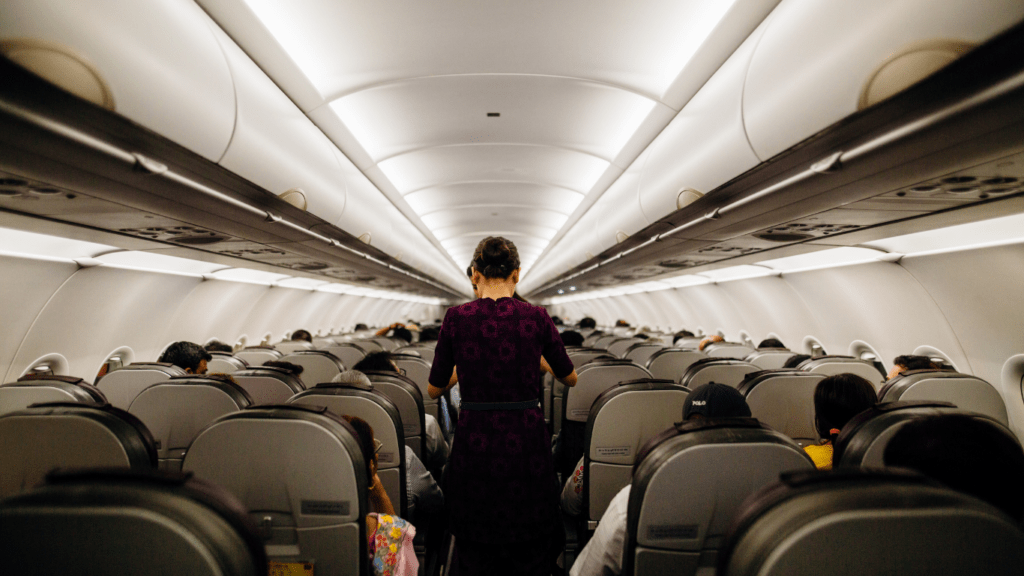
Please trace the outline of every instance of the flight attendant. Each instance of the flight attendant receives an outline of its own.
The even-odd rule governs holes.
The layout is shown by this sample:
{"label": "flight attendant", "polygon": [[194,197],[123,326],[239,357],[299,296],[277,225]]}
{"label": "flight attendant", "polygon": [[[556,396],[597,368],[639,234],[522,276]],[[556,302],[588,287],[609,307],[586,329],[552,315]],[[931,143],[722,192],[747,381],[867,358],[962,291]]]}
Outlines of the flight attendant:
{"label": "flight attendant", "polygon": [[439,335],[427,393],[435,399],[454,383],[452,375],[456,365],[462,400],[459,422],[443,488],[450,507],[450,528],[455,537],[454,575],[497,574],[548,575],[563,535],[558,509],[559,494],[550,447],[550,439],[539,403],[541,357],[547,361],[556,377],[567,386],[576,385],[576,374],[554,324],[544,309],[513,299],[520,272],[520,261],[515,244],[501,237],[489,237],[480,242],[474,253],[472,278],[480,298],[448,310]]}

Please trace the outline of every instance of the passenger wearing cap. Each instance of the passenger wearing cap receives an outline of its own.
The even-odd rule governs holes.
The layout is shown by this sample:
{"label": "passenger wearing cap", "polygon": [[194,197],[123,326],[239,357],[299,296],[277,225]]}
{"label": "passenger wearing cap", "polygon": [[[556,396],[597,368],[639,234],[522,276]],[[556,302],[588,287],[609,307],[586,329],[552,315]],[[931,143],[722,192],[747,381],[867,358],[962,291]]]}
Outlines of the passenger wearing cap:
{"label": "passenger wearing cap", "polygon": [[[621,574],[626,537],[628,504],[631,485],[626,485],[610,502],[593,536],[580,553],[570,571],[570,576],[604,576]],[[683,405],[683,421],[713,418],[751,417],[751,412],[744,397],[733,387],[713,382],[696,388],[688,396]],[[582,458],[576,471],[566,484],[562,497],[562,509],[567,510],[567,496],[576,497],[575,504],[569,502],[568,507],[574,506],[578,515],[582,497]],[[575,481],[579,477],[578,491]]]}

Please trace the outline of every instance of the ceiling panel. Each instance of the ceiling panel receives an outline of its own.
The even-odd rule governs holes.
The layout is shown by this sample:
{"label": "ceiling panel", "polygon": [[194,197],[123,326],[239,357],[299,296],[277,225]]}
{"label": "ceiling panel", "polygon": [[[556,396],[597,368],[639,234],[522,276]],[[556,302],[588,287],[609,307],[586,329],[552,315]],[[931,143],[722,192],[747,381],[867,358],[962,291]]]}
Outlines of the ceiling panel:
{"label": "ceiling panel", "polygon": [[541,206],[547,209],[568,215],[572,213],[583,199],[584,195],[568,189],[525,182],[468,182],[429,188],[406,195],[405,199],[417,213],[423,215],[452,206],[477,206],[483,208],[492,205],[523,206]]}

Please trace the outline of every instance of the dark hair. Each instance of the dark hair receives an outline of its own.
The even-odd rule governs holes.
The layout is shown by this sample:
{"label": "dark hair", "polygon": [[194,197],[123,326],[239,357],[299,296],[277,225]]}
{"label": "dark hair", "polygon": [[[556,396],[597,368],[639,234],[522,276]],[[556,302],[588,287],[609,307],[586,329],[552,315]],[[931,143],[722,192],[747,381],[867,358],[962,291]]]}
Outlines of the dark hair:
{"label": "dark hair", "polygon": [[582,346],[584,341],[583,335],[576,331],[570,330],[566,330],[560,334],[564,346]]}
{"label": "dark hair", "polygon": [[354,328],[354,331],[361,331],[368,330],[368,326],[366,324],[362,323],[357,323]]}
{"label": "dark hair", "polygon": [[379,351],[370,353],[352,367],[353,370],[357,370],[362,372],[371,371],[388,371],[395,372],[396,368],[392,363],[392,353],[385,351]]}
{"label": "dark hair", "polygon": [[1024,493],[1019,489],[1024,483],[1024,452],[1014,438],[998,425],[984,419],[967,415],[949,414],[924,417],[910,422],[901,427],[890,440],[884,452],[885,466],[908,468],[928,476],[958,491],[973,495],[1003,510],[1019,522],[1024,518]]}
{"label": "dark hair", "polygon": [[782,368],[797,368],[800,364],[809,359],[811,359],[811,355],[801,354],[797,354],[787,359]]}
{"label": "dark hair", "polygon": [[649,335],[645,333],[637,333],[632,337],[643,340],[647,340],[651,338],[650,337]]}
{"label": "dark hair", "polygon": [[301,329],[292,333],[291,338],[292,341],[304,341],[312,343],[312,337],[311,333],[305,330]]}
{"label": "dark hair", "polygon": [[937,368],[937,366],[929,357],[918,355],[903,355],[895,357],[893,364],[905,367],[907,371],[933,369]]}
{"label": "dark hair", "polygon": [[411,331],[406,328],[402,327],[392,329],[392,336],[403,340],[408,343],[412,341],[412,335]]}
{"label": "dark hair", "polygon": [[629,327],[630,325],[628,322],[623,319],[620,319],[616,321],[615,326],[618,327]]}
{"label": "dark hair", "polygon": [[217,340],[213,340],[205,344],[204,349],[209,352],[220,352],[233,353],[234,351],[233,347],[225,343],[221,342]]}
{"label": "dark hair", "polygon": [[466,274],[468,278],[472,278],[473,274],[473,266],[471,265],[469,266],[468,266],[466,270]]}
{"label": "dark hair", "polygon": [[285,370],[298,377],[304,371],[304,367],[290,362],[275,360],[271,360],[263,363],[263,366],[278,368]]}
{"label": "dark hair", "polygon": [[558,316],[557,315],[551,317],[553,322],[556,326],[559,325],[563,325],[564,323],[562,319]]}
{"label": "dark hair", "polygon": [[820,437],[834,442],[843,426],[856,415],[877,404],[877,395],[871,383],[859,376],[849,373],[844,373],[827,377],[818,383],[814,391],[815,425]]}
{"label": "dark hair", "polygon": [[429,327],[421,329],[419,341],[422,342],[434,341],[438,340],[440,329],[437,327]]}
{"label": "dark hair", "polygon": [[693,338],[695,335],[691,332],[687,330],[682,330],[674,334],[673,339],[673,345],[680,339],[685,338]]}
{"label": "dark hair", "polygon": [[512,298],[515,300],[525,303],[529,304],[529,301],[528,301],[524,298],[517,293],[519,292],[513,292]]}
{"label": "dark hair", "polygon": [[785,346],[779,339],[773,338],[768,338],[760,342],[757,347],[758,349],[765,348],[785,348]]}
{"label": "dark hair", "polygon": [[578,326],[584,329],[592,329],[596,328],[597,324],[596,325],[596,320],[590,317],[585,317],[579,321]]}
{"label": "dark hair", "polygon": [[498,278],[503,279],[507,278],[516,270],[520,268],[520,261],[518,251],[514,243],[502,237],[487,237],[478,244],[473,255],[473,268],[478,271],[486,278],[493,279]]}
{"label": "dark hair", "polygon": [[227,373],[208,373],[204,375],[204,377],[231,383],[237,385],[238,383],[231,374]]}
{"label": "dark hair", "polygon": [[357,434],[357,439],[362,450],[367,471],[367,477],[369,485],[373,483],[373,476],[371,463],[376,462],[377,456],[374,449],[374,433],[371,425],[364,420],[356,416],[342,415],[341,417],[349,423],[355,430]]}
{"label": "dark hair", "polygon": [[158,362],[170,363],[193,373],[198,373],[200,362],[204,360],[208,361],[212,360],[212,355],[202,347],[195,343],[184,341],[180,341],[172,344],[167,348],[159,358]]}

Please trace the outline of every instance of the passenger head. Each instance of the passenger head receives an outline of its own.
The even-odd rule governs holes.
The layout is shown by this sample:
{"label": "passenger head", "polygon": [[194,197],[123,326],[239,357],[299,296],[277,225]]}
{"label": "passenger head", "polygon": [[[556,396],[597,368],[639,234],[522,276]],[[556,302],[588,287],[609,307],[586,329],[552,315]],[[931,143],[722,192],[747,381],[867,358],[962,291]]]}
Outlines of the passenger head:
{"label": "passenger head", "polygon": [[228,373],[206,373],[205,375],[206,377],[234,384],[238,384],[232,375]]}
{"label": "passenger head", "polygon": [[560,334],[564,346],[582,346],[584,339],[583,335],[576,331],[570,330],[566,330]]}
{"label": "passenger head", "polygon": [[357,439],[361,447],[366,465],[368,483],[372,485],[374,477],[377,471],[378,461],[375,446],[373,429],[366,421],[356,416],[342,415],[341,417],[349,423],[355,430],[357,435]]}
{"label": "passenger head", "polygon": [[372,386],[372,382],[370,380],[363,372],[353,369],[351,370],[347,370],[333,377],[331,383],[352,384],[365,387]]}
{"label": "passenger head", "polygon": [[891,379],[907,371],[934,369],[938,369],[941,367],[926,356],[916,355],[902,355],[896,357],[893,362],[893,367],[886,379]]}
{"label": "passenger head", "polygon": [[555,315],[557,316],[552,316],[552,322],[557,326],[565,325],[563,321],[559,316]]}
{"label": "passenger head", "polygon": [[811,359],[811,355],[801,354],[797,354],[787,359],[783,366],[783,368],[795,369],[802,363],[807,360]]}
{"label": "passenger head", "polygon": [[282,369],[287,371],[293,375],[298,376],[302,374],[304,367],[290,362],[276,360],[272,360],[263,363],[263,366],[272,367]]}
{"label": "passenger head", "polygon": [[582,329],[595,329],[597,325],[596,324],[596,320],[590,317],[585,317],[578,322],[578,327]]}
{"label": "passenger head", "polygon": [[421,330],[420,335],[419,342],[437,341],[439,336],[440,328],[432,326]]}
{"label": "passenger head", "polygon": [[877,395],[872,385],[865,378],[849,373],[844,373],[827,377],[818,383],[814,391],[815,425],[820,438],[834,442],[843,427],[856,415],[877,404]]}
{"label": "passenger head", "polygon": [[911,421],[899,429],[889,442],[884,452],[885,466],[911,469],[937,480],[955,490],[975,496],[1001,509],[1019,522],[1024,518],[1024,454],[1019,444],[1008,434],[993,423],[966,415],[937,415]]}
{"label": "passenger head", "polygon": [[673,335],[673,345],[679,340],[683,338],[691,338],[695,336],[692,332],[685,330],[681,330]]}
{"label": "passenger head", "polygon": [[773,338],[768,338],[760,342],[757,347],[758,349],[765,348],[780,348],[784,350],[785,346],[779,339]]}
{"label": "passenger head", "polygon": [[381,351],[368,354],[351,368],[362,372],[371,371],[383,371],[400,372],[390,353],[386,351]]}
{"label": "passenger head", "polygon": [[683,409],[683,420],[706,418],[751,417],[751,411],[743,395],[736,389],[727,385],[712,382],[695,388],[685,399]]}
{"label": "passenger head", "polygon": [[472,266],[474,273],[473,277],[478,283],[477,274],[488,280],[509,280],[517,284],[520,265],[519,253],[514,243],[502,237],[487,237],[478,244],[474,252]]}
{"label": "passenger head", "polygon": [[354,328],[354,331],[364,331],[368,330],[368,326],[366,324],[362,323],[357,323]]}
{"label": "passenger head", "polygon": [[234,349],[229,345],[225,343],[221,342],[217,340],[212,340],[204,346],[205,350],[209,352],[220,352],[233,353]]}
{"label": "passenger head", "polygon": [[700,343],[698,348],[701,352],[709,345],[715,343],[724,342],[724,338],[722,336],[715,334],[717,335],[706,336]]}
{"label": "passenger head", "polygon": [[650,339],[650,335],[643,333],[637,333],[632,337],[637,338],[642,340],[646,340]]}
{"label": "passenger head", "polygon": [[305,330],[301,329],[292,333],[291,338],[292,341],[303,341],[307,342],[312,343],[312,337],[311,333]]}
{"label": "passenger head", "polygon": [[618,327],[629,327],[630,325],[628,322],[623,319],[620,319],[616,321],[615,326]]}
{"label": "passenger head", "polygon": [[159,358],[159,362],[174,364],[189,374],[205,374],[207,371],[207,362],[212,359],[212,355],[202,347],[195,343],[184,341],[179,341],[170,345]]}
{"label": "passenger head", "polygon": [[400,327],[392,329],[392,337],[401,339],[408,343],[412,342],[412,334],[410,330],[404,327]]}

